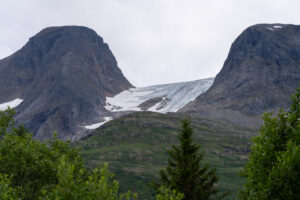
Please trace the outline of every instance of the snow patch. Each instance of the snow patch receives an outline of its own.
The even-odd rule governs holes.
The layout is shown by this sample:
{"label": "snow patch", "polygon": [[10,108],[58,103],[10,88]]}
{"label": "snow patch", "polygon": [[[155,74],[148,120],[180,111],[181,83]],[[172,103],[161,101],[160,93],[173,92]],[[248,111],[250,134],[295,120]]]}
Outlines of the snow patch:
{"label": "snow patch", "polygon": [[90,125],[84,126],[84,128],[89,129],[94,129],[98,128],[107,122],[113,119],[111,118],[113,117],[104,117],[104,121],[99,123],[92,124]]}
{"label": "snow patch", "polygon": [[0,111],[3,111],[7,109],[8,107],[13,108],[14,108],[20,105],[23,101],[23,99],[17,98],[12,101],[0,104]]}
{"label": "snow patch", "polygon": [[279,25],[274,25],[271,27],[265,27],[268,29],[272,31],[274,31],[274,29],[279,29],[283,27]]}
{"label": "snow patch", "polygon": [[194,81],[178,83],[158,85],[138,88],[133,88],[124,91],[117,95],[113,97],[106,97],[106,104],[105,108],[109,111],[113,112],[126,111],[141,111],[140,105],[148,100],[160,98],[162,100],[146,110],[150,111],[164,113],[171,112],[175,112],[182,108],[190,102],[194,100],[198,96],[208,90],[212,84],[215,78],[208,78]]}

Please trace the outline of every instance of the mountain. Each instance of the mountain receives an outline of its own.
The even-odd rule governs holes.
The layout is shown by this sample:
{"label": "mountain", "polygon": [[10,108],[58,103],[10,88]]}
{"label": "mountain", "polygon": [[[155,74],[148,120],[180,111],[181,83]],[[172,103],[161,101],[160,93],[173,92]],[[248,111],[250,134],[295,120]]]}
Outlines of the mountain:
{"label": "mountain", "polygon": [[300,82],[300,26],[296,25],[272,24],[258,24],[248,28],[235,40],[230,49],[230,51],[222,69],[216,77],[212,86],[208,91],[198,97],[182,109],[181,112],[198,113],[215,119],[219,118],[223,118],[240,123],[244,123],[250,125],[257,123],[258,116],[265,111],[277,111],[281,108],[288,108],[290,104],[290,95],[294,93]]}
{"label": "mountain", "polygon": [[290,103],[290,96],[295,90],[300,80],[300,26],[277,24],[259,24],[247,28],[234,42],[222,69],[215,79],[211,78],[194,81],[136,88],[129,83],[120,70],[115,59],[108,46],[96,32],[86,27],[74,26],[52,27],[43,30],[29,40],[24,47],[9,57],[0,60],[0,111],[8,106],[15,107],[17,112],[16,119],[18,123],[23,124],[33,132],[36,138],[42,140],[50,138],[56,129],[59,138],[64,139],[77,140],[89,134],[94,130],[108,121],[129,113],[137,111],[150,111],[162,113],[175,112],[196,113],[206,118],[227,120],[239,125],[256,126],[261,122],[260,115],[265,111],[276,111],[280,108],[288,108]]}
{"label": "mountain", "polygon": [[58,130],[58,138],[65,139],[76,140],[88,134],[88,130],[84,126],[95,122],[104,120],[104,117],[108,115],[108,111],[104,107],[106,104],[106,97],[111,97],[129,88],[133,87],[123,75],[117,64],[116,60],[108,46],[96,32],[86,27],[74,26],[65,26],[61,27],[52,27],[44,29],[29,40],[24,47],[9,57],[0,60],[0,103],[3,107],[4,103],[9,103],[15,107],[17,112],[16,119],[18,123],[22,123],[34,133],[36,138],[42,140],[50,138],[55,130]]}
{"label": "mountain", "polygon": [[37,139],[44,140],[50,138],[54,131],[58,131],[58,138],[63,139],[78,140],[108,121],[134,111],[152,111],[165,113],[170,112],[176,112],[209,88],[213,82],[213,78],[187,82],[136,88],[129,83],[120,70],[115,59],[108,46],[96,32],[86,27],[74,26],[64,26],[46,28],[31,38],[24,47],[9,57],[0,60],[0,110],[4,110],[7,106],[14,107],[17,112],[16,119],[18,123],[23,124],[32,131]]}

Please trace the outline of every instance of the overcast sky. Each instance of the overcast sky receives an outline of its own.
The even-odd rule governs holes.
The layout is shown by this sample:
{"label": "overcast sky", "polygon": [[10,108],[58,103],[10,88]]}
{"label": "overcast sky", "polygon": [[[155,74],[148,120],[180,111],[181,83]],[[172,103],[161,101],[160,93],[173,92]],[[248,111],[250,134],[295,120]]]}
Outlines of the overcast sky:
{"label": "overcast sky", "polygon": [[300,0],[162,0],[25,0],[0,0],[0,59],[8,56],[23,46],[29,38],[44,28],[49,26],[72,25],[81,25],[94,29],[109,45],[118,62],[119,66],[126,77],[133,85],[138,86],[187,81],[215,76],[220,70],[226,58],[231,44],[244,29],[251,25],[259,23],[285,23],[300,24]]}

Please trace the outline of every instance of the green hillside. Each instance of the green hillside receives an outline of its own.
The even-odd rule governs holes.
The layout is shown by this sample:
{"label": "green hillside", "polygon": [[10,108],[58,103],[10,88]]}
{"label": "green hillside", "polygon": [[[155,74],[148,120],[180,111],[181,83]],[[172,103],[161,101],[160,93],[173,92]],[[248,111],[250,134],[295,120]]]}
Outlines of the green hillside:
{"label": "green hillside", "polygon": [[[140,199],[150,199],[154,197],[153,191],[147,184],[153,179],[157,179],[159,170],[165,166],[167,161],[167,151],[171,145],[177,143],[176,135],[181,124],[180,121],[188,115],[183,114],[162,114],[147,112],[140,112],[127,115],[107,123],[95,131],[91,136],[76,143],[76,145],[81,147],[81,153],[88,168],[92,169],[108,161],[111,170],[115,173],[117,179],[120,180],[120,186],[122,191],[130,189],[138,192]],[[249,138],[255,134],[257,130],[239,127],[229,124],[201,118],[193,115],[189,115],[192,120],[192,124],[194,131],[195,141],[201,144],[206,153],[205,160],[210,166],[217,168],[217,173],[220,177],[219,183],[218,187],[223,191],[230,189],[231,193],[228,199],[236,199],[238,191],[243,184],[244,180],[237,175],[241,168],[246,163],[250,145]]]}

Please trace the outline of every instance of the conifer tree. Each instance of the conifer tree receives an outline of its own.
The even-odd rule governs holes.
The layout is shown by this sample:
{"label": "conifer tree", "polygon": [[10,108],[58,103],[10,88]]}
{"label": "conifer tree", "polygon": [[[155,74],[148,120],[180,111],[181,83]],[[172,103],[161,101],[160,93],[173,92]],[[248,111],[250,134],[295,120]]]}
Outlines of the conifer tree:
{"label": "conifer tree", "polygon": [[218,180],[215,169],[210,169],[208,165],[203,165],[203,160],[204,152],[200,150],[200,146],[193,142],[193,131],[190,124],[191,124],[190,120],[186,119],[182,121],[182,127],[178,136],[177,137],[179,141],[179,145],[173,145],[171,150],[168,151],[169,158],[168,159],[168,164],[165,170],[160,170],[160,179],[161,183],[156,183],[156,186],[164,185],[179,192],[184,194],[184,200],[205,200],[212,199],[213,197],[221,199],[222,197],[217,197],[218,189],[216,188],[216,184]]}

